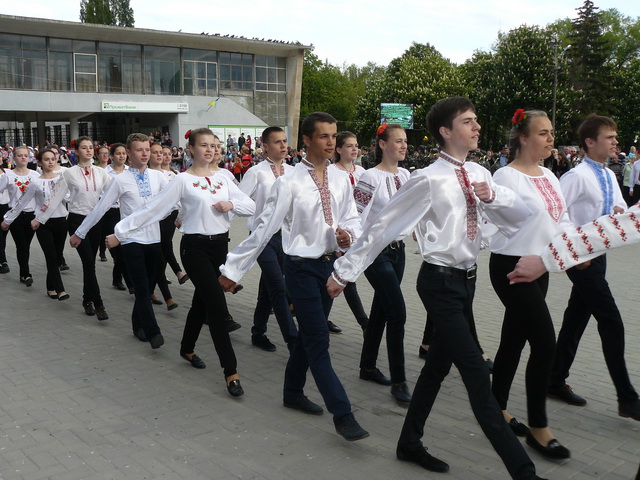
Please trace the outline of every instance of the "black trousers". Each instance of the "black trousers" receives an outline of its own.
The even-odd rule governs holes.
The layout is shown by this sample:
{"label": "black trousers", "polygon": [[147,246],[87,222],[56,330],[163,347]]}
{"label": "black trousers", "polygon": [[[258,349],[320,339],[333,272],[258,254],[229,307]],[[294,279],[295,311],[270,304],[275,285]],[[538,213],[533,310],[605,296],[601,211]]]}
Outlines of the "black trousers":
{"label": "black trousers", "polygon": [[347,303],[356,320],[363,330],[367,328],[369,321],[369,319],[365,311],[355,282],[351,282],[343,289],[344,296]]}
{"label": "black trousers", "polygon": [[173,237],[176,230],[175,222],[178,215],[178,210],[175,210],[167,217],[159,222],[161,237],[162,250],[166,263],[168,263],[175,275],[182,270],[175,256],[173,248]]}
{"label": "black trousers", "polygon": [[[117,247],[109,249],[110,254],[113,258],[114,264],[112,271],[112,285],[119,283],[124,279],[124,281],[128,288],[132,288],[133,284],[124,261],[121,245],[118,245]],[[115,225],[121,220],[120,209],[118,208],[111,208],[106,212],[101,221],[103,225],[101,236],[105,237],[114,233]],[[101,242],[101,247],[104,243],[104,238]]]}
{"label": "black trousers", "polygon": [[55,291],[58,293],[65,291],[60,272],[59,267],[64,249],[67,232],[67,221],[66,217],[50,218],[46,223],[41,225],[36,232],[36,236],[44,254],[47,267],[46,287],[48,291]]}
{"label": "black trousers", "polygon": [[638,395],[631,384],[624,356],[625,343],[623,322],[606,278],[606,254],[592,260],[590,266],[581,270],[574,267],[566,271],[573,285],[568,304],[564,314],[563,323],[558,336],[555,360],[551,377],[551,385],[558,386],[564,385],[575,357],[580,340],[592,314],[597,321],[604,357],[618,396],[618,401],[631,401],[638,399]]}
{"label": "black trousers", "polygon": [[10,226],[10,231],[16,247],[16,254],[19,265],[20,277],[25,278],[31,276],[29,267],[30,247],[33,237],[35,233],[31,226],[31,222],[35,216],[33,212],[24,212],[23,210]]}
{"label": "black trousers", "polygon": [[226,324],[226,319],[229,315],[224,292],[218,282],[219,268],[225,261],[228,248],[228,234],[209,237],[198,235],[184,235],[181,241],[180,249],[181,259],[186,271],[195,287],[192,304],[188,314],[181,343],[181,352],[193,353],[205,317],[208,321],[211,336],[222,367],[226,377],[237,373],[237,362]]}
{"label": "black trousers", "polygon": [[[8,232],[4,230],[0,229],[0,264],[7,263],[6,252],[6,239]],[[9,209],[8,204],[0,204],[0,222],[3,221],[5,215]]]}
{"label": "black trousers", "polygon": [[132,328],[134,332],[142,328],[149,341],[161,332],[156,320],[151,301],[151,288],[158,270],[162,264],[161,248],[159,243],[151,244],[128,243],[121,246],[124,260],[129,270],[135,291],[135,301],[132,313]]}
{"label": "black trousers", "polygon": [[[77,251],[82,263],[83,275],[83,302],[93,302],[96,308],[103,306],[103,302],[101,297],[95,269],[95,263],[99,245],[102,240],[102,225],[99,221],[87,234],[78,247]],[[69,213],[67,222],[70,236],[72,236],[86,216],[73,213]]]}
{"label": "black trousers", "polygon": [[489,370],[471,333],[469,326],[475,287],[475,278],[468,279],[441,272],[427,270],[427,264],[423,263],[417,282],[417,291],[425,307],[429,312],[435,327],[427,359],[416,384],[402,430],[398,445],[410,449],[419,448],[422,444],[421,439],[424,433],[424,426],[432,408],[442,383],[453,364],[458,368],[468,393],[471,406],[475,416],[483,431],[504,463],[513,479],[525,479],[535,474],[535,467],[505,420],[491,390]]}
{"label": "black trousers", "polygon": [[546,398],[555,351],[555,333],[551,316],[545,300],[548,288],[549,274],[545,274],[533,282],[510,285],[507,274],[513,271],[520,257],[495,254],[491,254],[489,266],[491,282],[496,293],[505,307],[500,343],[494,361],[492,390],[502,410],[506,410],[511,386],[519,363],[522,351],[526,343],[530,343],[530,353],[526,370],[526,388],[528,420],[530,426],[536,428],[548,427],[546,412]]}

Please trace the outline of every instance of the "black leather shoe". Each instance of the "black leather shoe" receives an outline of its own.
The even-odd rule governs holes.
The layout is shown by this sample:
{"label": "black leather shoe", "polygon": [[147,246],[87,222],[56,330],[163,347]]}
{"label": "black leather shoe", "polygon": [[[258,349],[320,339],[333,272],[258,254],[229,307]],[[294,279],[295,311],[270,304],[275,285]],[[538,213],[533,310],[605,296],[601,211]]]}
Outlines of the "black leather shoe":
{"label": "black leather shoe", "polygon": [[570,458],[570,451],[559,443],[556,439],[552,439],[545,447],[537,441],[529,431],[526,437],[526,443],[543,456],[550,459],[565,459]]}
{"label": "black leather shoe", "polygon": [[275,345],[270,341],[266,335],[257,335],[252,337],[251,341],[253,345],[265,351],[269,352],[273,352],[277,349]]}
{"label": "black leather shoe", "polygon": [[66,294],[60,295],[58,295],[58,301],[64,301],[70,298],[70,295],[65,293]]}
{"label": "black leather shoe", "polygon": [[25,284],[28,287],[32,286],[33,282],[33,280],[32,276],[28,276],[26,277],[22,277],[20,278],[20,282]]}
{"label": "black leather shoe", "polygon": [[151,300],[152,304],[158,305],[162,305],[164,303],[155,295],[151,295]]}
{"label": "black leather shoe", "polygon": [[238,397],[244,395],[244,391],[238,379],[234,379],[236,380],[233,380],[227,384],[227,389],[231,396]]}
{"label": "black leather shoe", "polygon": [[107,262],[108,260],[106,256],[107,255],[100,255],[100,261],[103,262]]}
{"label": "black leather shoe", "polygon": [[406,383],[407,382],[403,382],[398,384],[393,384],[391,388],[391,394],[398,402],[407,403],[411,402],[411,394]]}
{"label": "black leather shoe", "polygon": [[443,461],[431,455],[427,452],[427,448],[423,446],[419,449],[411,450],[397,446],[396,452],[396,456],[399,460],[416,463],[425,469],[436,472],[444,473],[449,471],[449,465]]}
{"label": "black leather shoe", "polygon": [[547,396],[550,398],[562,400],[571,405],[580,406],[584,406],[588,403],[584,398],[574,393],[572,389],[569,385],[565,384],[561,386],[550,386],[548,390]]}
{"label": "black leather shoe", "polygon": [[330,333],[342,333],[342,329],[336,325],[331,321],[328,321],[328,328]]}
{"label": "black leather shoe", "polygon": [[626,418],[632,418],[633,420],[640,421],[640,400],[636,399],[635,401],[625,402],[619,402],[619,416]]}
{"label": "black leather shoe", "polygon": [[345,439],[349,441],[356,441],[368,437],[369,433],[361,427],[352,414],[348,414],[347,416],[343,417],[338,420],[334,419],[335,430]]}
{"label": "black leather shoe", "polygon": [[283,404],[285,407],[301,411],[301,412],[313,415],[322,415],[324,411],[322,407],[309,400],[305,395],[297,399],[284,399]]}
{"label": "black leather shoe", "polygon": [[428,349],[423,348],[421,344],[419,348],[419,354],[418,352],[419,358],[426,360],[427,358],[428,353]]}
{"label": "black leather shoe", "polygon": [[189,280],[189,276],[186,274],[179,279],[179,284],[182,285],[188,281]]}
{"label": "black leather shoe", "polygon": [[142,328],[138,329],[133,331],[134,336],[140,340],[142,342],[147,342],[148,340]]}
{"label": "black leather shoe", "polygon": [[206,365],[204,361],[198,356],[195,353],[189,358],[186,353],[180,352],[180,356],[189,362],[190,362],[193,367],[198,369],[202,369],[206,368]]}
{"label": "black leather shoe", "polygon": [[241,328],[241,324],[233,320],[233,319],[230,315],[226,320],[227,329],[229,333],[230,333],[237,330]]}
{"label": "black leather shoe", "polygon": [[163,337],[161,334],[157,334],[149,340],[152,349],[157,349],[161,347],[165,342]]}
{"label": "black leather shoe", "polygon": [[5,274],[10,272],[10,268],[6,262],[0,265],[0,274]]}
{"label": "black leather shoe", "polygon": [[51,292],[47,292],[47,296],[51,299],[58,299],[58,296],[56,292],[50,293]]}
{"label": "black leather shoe", "polygon": [[529,432],[529,428],[524,424],[520,422],[514,417],[508,422],[511,429],[515,435],[521,437],[525,437]]}
{"label": "black leather shoe", "polygon": [[127,290],[127,289],[123,283],[121,282],[117,282],[112,284],[113,287],[120,291],[124,291]]}
{"label": "black leather shoe", "polygon": [[369,370],[362,368],[360,370],[359,378],[365,380],[370,381],[386,386],[390,386],[392,382],[389,378],[382,374],[379,369],[375,368],[374,370]]}
{"label": "black leather shoe", "polygon": [[70,269],[68,265],[65,263],[61,265],[60,264],[59,269],[61,271],[68,271]]}
{"label": "black leather shoe", "polygon": [[95,315],[96,313],[92,302],[90,301],[87,301],[83,302],[83,307],[85,311],[86,315],[91,316]]}
{"label": "black leather shoe", "polygon": [[96,316],[99,321],[108,320],[109,318],[104,306],[100,306],[95,308],[95,310]]}

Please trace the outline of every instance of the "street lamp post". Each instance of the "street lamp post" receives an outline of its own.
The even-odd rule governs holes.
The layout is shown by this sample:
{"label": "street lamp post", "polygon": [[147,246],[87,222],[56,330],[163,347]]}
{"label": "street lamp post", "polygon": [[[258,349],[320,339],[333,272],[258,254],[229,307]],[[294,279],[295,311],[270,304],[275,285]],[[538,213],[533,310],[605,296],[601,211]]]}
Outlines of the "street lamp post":
{"label": "street lamp post", "polygon": [[556,119],[556,113],[557,91],[558,69],[558,59],[557,52],[558,40],[556,36],[554,35],[551,40],[551,45],[553,49],[554,61],[554,74],[553,93],[552,116],[552,126],[555,133]]}

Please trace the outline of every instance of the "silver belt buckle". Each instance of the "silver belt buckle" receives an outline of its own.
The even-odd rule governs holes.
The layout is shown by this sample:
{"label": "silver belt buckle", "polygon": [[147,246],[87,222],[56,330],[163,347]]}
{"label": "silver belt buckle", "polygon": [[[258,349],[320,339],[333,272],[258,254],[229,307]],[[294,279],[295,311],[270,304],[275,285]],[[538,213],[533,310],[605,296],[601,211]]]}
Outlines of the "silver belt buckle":
{"label": "silver belt buckle", "polygon": [[467,280],[472,279],[476,277],[477,267],[478,266],[474,266],[469,269],[467,269],[466,274],[466,278]]}

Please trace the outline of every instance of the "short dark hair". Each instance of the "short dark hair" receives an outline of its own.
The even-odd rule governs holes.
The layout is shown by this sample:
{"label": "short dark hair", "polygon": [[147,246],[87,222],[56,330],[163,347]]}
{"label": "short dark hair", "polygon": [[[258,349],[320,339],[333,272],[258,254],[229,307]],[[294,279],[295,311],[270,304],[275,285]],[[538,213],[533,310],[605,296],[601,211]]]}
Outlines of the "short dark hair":
{"label": "short dark hair", "polygon": [[81,136],[76,140],[75,147],[73,147],[77,150],[82,142],[87,141],[91,143],[93,149],[93,141],[90,137],[86,136]]}
{"label": "short dark hair", "polygon": [[453,119],[460,114],[469,110],[476,112],[475,107],[471,101],[464,97],[455,96],[443,99],[435,103],[431,108],[427,115],[427,122],[428,128],[431,134],[441,146],[445,143],[444,139],[439,132],[440,127],[451,129],[453,125]]}
{"label": "short dark hair", "polygon": [[617,125],[615,121],[609,117],[599,115],[595,114],[591,114],[582,122],[577,131],[581,147],[588,153],[588,148],[586,144],[586,139],[596,140],[602,127],[606,127],[612,130],[617,130]]}
{"label": "short dark hair", "polygon": [[323,112],[314,112],[305,117],[302,122],[301,127],[301,133],[303,136],[312,137],[312,136],[316,129],[316,124],[319,122],[334,124],[338,121],[331,115],[327,113]]}
{"label": "short dark hair", "polygon": [[268,142],[270,136],[274,133],[279,132],[283,132],[284,134],[284,130],[280,127],[276,126],[273,126],[266,128],[262,133],[261,137],[263,142]]}
{"label": "short dark hair", "polygon": [[109,148],[109,152],[112,157],[114,155],[116,150],[120,147],[124,147],[126,150],[126,145],[122,143],[113,143]]}
{"label": "short dark hair", "polygon": [[41,161],[44,154],[48,152],[52,153],[54,156],[55,158],[55,153],[52,148],[47,147],[38,151],[37,157],[38,161]]}

